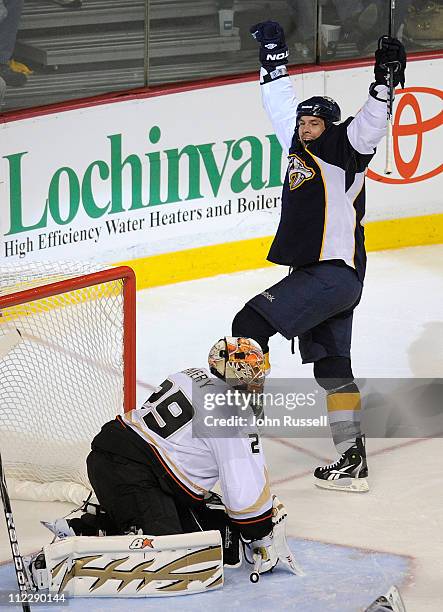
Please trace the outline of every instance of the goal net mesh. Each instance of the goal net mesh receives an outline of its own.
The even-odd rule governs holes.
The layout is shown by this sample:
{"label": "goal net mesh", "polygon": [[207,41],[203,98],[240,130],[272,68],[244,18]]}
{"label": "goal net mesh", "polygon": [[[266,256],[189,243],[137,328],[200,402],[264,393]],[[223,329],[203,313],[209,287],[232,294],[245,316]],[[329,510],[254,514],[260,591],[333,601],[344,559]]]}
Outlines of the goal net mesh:
{"label": "goal net mesh", "polygon": [[[124,341],[123,279],[101,282],[79,289],[73,288],[72,280],[99,270],[83,264],[67,263],[57,265],[40,263],[23,267],[0,267],[0,450],[13,497],[56,499],[70,498],[75,502],[90,490],[85,461],[93,438],[103,424],[124,411],[123,345]],[[61,292],[48,297],[41,297],[41,289],[61,280],[63,285]],[[29,289],[23,302],[5,307],[3,298]]]}

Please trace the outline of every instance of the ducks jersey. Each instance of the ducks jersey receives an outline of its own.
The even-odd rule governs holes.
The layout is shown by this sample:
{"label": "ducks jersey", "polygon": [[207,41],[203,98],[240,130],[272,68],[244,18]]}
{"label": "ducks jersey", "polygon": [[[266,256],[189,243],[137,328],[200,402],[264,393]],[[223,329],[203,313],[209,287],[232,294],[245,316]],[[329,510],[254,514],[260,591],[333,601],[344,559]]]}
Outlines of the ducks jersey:
{"label": "ducks jersey", "polygon": [[93,442],[93,447],[122,455],[139,462],[148,461],[156,464],[174,492],[191,505],[201,503],[205,495],[219,481],[227,513],[243,534],[249,534],[251,538],[260,537],[272,530],[272,503],[268,475],[260,439],[255,427],[249,427],[236,433],[236,437],[226,437],[222,431],[208,427],[203,437],[198,434],[195,423],[203,423],[206,417],[212,414],[205,405],[207,395],[228,390],[226,383],[214,377],[205,369],[191,368],[169,376],[148,399],[140,409],[133,410],[104,426]]}
{"label": "ducks jersey", "polygon": [[281,71],[281,77],[269,80],[266,69],[262,68],[261,77],[263,103],[284,152],[288,157],[288,166],[283,187],[281,217],[277,232],[268,255],[268,260],[280,264],[296,267],[325,260],[341,260],[356,270],[360,281],[364,278],[366,263],[363,222],[365,211],[365,171],[386,131],[386,102],[387,88],[382,85],[376,87],[377,99],[371,95],[355,117],[351,117],[339,125],[329,124],[320,136],[305,146],[301,143],[296,132],[296,111],[298,102],[290,79],[285,71]]}

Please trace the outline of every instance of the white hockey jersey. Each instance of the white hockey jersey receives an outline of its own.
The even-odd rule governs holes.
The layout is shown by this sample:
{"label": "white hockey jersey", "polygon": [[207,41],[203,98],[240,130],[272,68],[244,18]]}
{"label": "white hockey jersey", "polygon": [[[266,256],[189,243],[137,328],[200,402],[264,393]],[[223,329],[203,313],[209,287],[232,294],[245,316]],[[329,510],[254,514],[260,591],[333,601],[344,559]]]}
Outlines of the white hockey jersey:
{"label": "white hockey jersey", "polygon": [[235,437],[218,437],[217,433],[207,437],[196,437],[194,424],[211,414],[204,405],[206,393],[228,386],[212,376],[206,369],[193,368],[170,375],[139,409],[132,410],[119,419],[133,430],[153,451],[158,460],[178,486],[195,500],[199,500],[219,481],[225,506],[231,519],[241,526],[270,519],[272,506],[269,482],[263,451],[257,430],[253,427]]}

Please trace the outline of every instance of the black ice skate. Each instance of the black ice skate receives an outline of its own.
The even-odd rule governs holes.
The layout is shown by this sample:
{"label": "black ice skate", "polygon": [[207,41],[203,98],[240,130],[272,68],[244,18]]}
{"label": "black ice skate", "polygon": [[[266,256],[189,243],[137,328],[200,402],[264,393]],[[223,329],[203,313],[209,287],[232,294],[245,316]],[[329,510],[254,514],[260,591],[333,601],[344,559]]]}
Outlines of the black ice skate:
{"label": "black ice skate", "polygon": [[314,473],[315,482],[316,486],[329,489],[359,492],[365,492],[370,490],[366,479],[368,475],[365,447],[365,437],[363,435],[357,437],[354,445],[341,455],[341,456],[336,462],[316,469]]}

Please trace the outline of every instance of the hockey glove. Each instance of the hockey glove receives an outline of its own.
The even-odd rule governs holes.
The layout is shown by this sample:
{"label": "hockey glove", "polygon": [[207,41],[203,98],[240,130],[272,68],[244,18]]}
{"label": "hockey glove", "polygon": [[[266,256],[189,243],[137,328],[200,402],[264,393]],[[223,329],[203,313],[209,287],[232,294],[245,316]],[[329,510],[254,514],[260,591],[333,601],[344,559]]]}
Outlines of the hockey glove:
{"label": "hockey glove", "polygon": [[284,31],[278,22],[268,21],[261,22],[251,27],[250,31],[255,40],[260,43],[259,59],[262,65],[266,70],[270,71],[283,64],[287,64],[289,52],[285,40]]}
{"label": "hockey glove", "polygon": [[304,575],[304,572],[295,560],[286,540],[286,529],[287,515],[286,508],[276,495],[272,495],[273,511],[273,518],[272,519],[273,527],[272,531],[262,538],[258,540],[247,542],[243,540],[244,550],[244,555],[247,562],[255,565],[257,556],[261,557],[257,571],[261,574],[272,570],[279,560],[292,573],[298,575]]}
{"label": "hockey glove", "polygon": [[378,48],[375,53],[375,62],[374,71],[376,83],[386,85],[388,84],[389,74],[389,67],[393,66],[394,71],[393,75],[394,79],[393,83],[395,88],[399,83],[404,89],[405,81],[406,55],[404,46],[398,39],[387,36],[382,36],[378,42]]}
{"label": "hockey glove", "polygon": [[261,539],[248,542],[243,542],[244,546],[244,553],[246,561],[251,564],[255,564],[255,560],[254,555],[261,555],[261,561],[258,572],[261,574],[271,571],[275,566],[279,559],[274,548],[273,533],[271,532]]}

